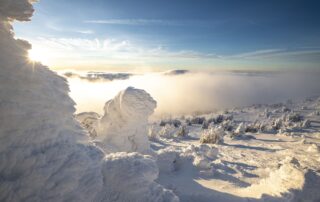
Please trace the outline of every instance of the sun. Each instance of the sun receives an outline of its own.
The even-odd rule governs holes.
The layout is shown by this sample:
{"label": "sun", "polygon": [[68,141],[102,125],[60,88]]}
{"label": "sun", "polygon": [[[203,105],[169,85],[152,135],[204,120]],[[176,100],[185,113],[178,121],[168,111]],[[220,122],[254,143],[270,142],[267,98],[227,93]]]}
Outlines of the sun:
{"label": "sun", "polygon": [[30,61],[40,62],[44,64],[46,64],[48,60],[48,55],[46,50],[44,50],[36,48],[33,48],[28,51],[28,56]]}

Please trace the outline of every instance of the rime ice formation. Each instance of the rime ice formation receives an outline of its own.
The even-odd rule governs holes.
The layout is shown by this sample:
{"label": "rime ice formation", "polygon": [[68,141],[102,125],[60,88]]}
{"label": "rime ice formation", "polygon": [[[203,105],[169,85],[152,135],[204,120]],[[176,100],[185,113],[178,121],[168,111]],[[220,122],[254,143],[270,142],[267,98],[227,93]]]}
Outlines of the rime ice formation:
{"label": "rime ice formation", "polygon": [[[0,152],[0,201],[111,201],[122,201],[130,198],[131,201],[178,201],[177,197],[171,192],[154,182],[157,177],[158,169],[155,165],[155,161],[149,157],[138,154],[111,154],[106,156],[102,150],[90,144],[88,137],[73,117],[74,109],[74,102],[69,98],[66,80],[60,77],[42,65],[29,62],[26,57],[28,50],[31,46],[28,42],[14,38],[11,24],[13,20],[28,21],[33,13],[32,1],[24,0],[0,0],[0,7]],[[131,99],[125,99],[127,116],[137,115],[132,113],[129,102]],[[143,106],[138,105],[136,109]]]}
{"label": "rime ice formation", "polygon": [[158,177],[159,171],[156,162],[149,156],[144,156],[137,153],[132,153],[118,152],[106,156],[105,161],[103,167],[105,168],[102,172],[107,187],[111,187],[108,189],[100,196],[99,201],[119,201],[123,202],[130,201],[153,201],[179,201],[178,198],[173,196],[172,192],[166,191],[164,193],[162,186],[161,186],[153,181]]}
{"label": "rime ice formation", "polygon": [[98,145],[105,149],[107,151],[119,152],[119,151],[148,153],[150,149],[150,145],[147,134],[147,128],[148,118],[153,112],[156,106],[156,102],[149,94],[142,90],[130,87],[120,92],[114,99],[108,101],[105,105],[104,109],[105,113],[98,125],[98,135],[96,139]]}

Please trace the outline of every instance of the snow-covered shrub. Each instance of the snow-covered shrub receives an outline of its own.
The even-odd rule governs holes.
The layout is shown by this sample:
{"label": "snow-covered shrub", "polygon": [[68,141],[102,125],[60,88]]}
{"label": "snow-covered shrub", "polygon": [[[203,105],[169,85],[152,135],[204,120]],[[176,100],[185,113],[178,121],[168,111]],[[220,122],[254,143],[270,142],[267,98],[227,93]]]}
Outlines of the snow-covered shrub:
{"label": "snow-covered shrub", "polygon": [[258,128],[254,125],[247,125],[245,131],[245,132],[252,133],[257,133],[258,132]]}
{"label": "snow-covered shrub", "polygon": [[206,121],[208,125],[213,124],[215,124],[216,119],[213,117],[210,118]]}
{"label": "snow-covered shrub", "polygon": [[179,120],[175,119],[173,121],[172,119],[172,124],[177,128],[181,126],[181,122]]}
{"label": "snow-covered shrub", "polygon": [[311,114],[310,112],[310,116],[320,116],[320,111],[316,110],[318,111],[313,111]]}
{"label": "snow-covered shrub", "polygon": [[226,120],[224,121],[223,121],[221,125],[225,131],[232,131],[234,126],[233,127],[233,122],[230,120]]}
{"label": "snow-covered shrub", "polygon": [[284,106],[282,109],[282,112],[285,113],[291,112],[292,110]]}
{"label": "snow-covered shrub", "polygon": [[299,122],[303,121],[304,117],[302,115],[295,113],[291,113],[293,114],[289,114],[287,117],[287,121],[292,122]]}
{"label": "snow-covered shrub", "polygon": [[160,125],[160,126],[164,127],[162,126],[168,125],[172,125],[177,128],[181,125],[181,121],[180,121],[177,119],[171,119],[169,120],[161,120]]}
{"label": "snow-covered shrub", "polygon": [[277,118],[279,119],[275,119],[272,124],[274,130],[280,130],[283,126],[283,119],[281,118]]}
{"label": "snow-covered shrub", "polygon": [[177,137],[184,137],[188,136],[189,131],[188,130],[186,126],[185,125],[181,125],[179,128],[179,129],[176,134]]}
{"label": "snow-covered shrub", "polygon": [[201,128],[204,129],[208,129],[209,125],[210,124],[206,121],[204,121]]}
{"label": "snow-covered shrub", "polygon": [[241,122],[238,126],[234,132],[235,134],[236,135],[245,133],[246,128],[243,122]]}
{"label": "snow-covered shrub", "polygon": [[267,124],[263,123],[259,123],[258,127],[258,131],[261,132],[267,132]]}
{"label": "snow-covered shrub", "polygon": [[311,123],[309,119],[305,119],[307,120],[303,121],[302,126],[304,128],[309,128],[311,125]]}
{"label": "snow-covered shrub", "polygon": [[195,117],[190,120],[191,124],[193,124],[202,125],[204,121],[205,122],[206,121],[205,117]]}
{"label": "snow-covered shrub", "polygon": [[186,121],[185,121],[187,126],[191,126],[192,124],[190,119],[188,118],[187,117]]}
{"label": "snow-covered shrub", "polygon": [[106,151],[111,152],[117,152],[122,151],[133,152],[135,151],[143,153],[149,153],[150,148],[150,144],[148,140],[147,131],[148,118],[153,112],[157,102],[144,90],[136,89],[132,87],[128,87],[128,88],[120,92],[111,100],[106,103],[104,109],[105,112],[98,125],[96,143]]}
{"label": "snow-covered shrub", "polygon": [[179,153],[178,151],[174,150],[174,148],[168,147],[169,148],[162,149],[158,151],[157,152],[157,162],[159,169],[160,172],[166,173],[170,173],[177,170],[178,169]]}
{"label": "snow-covered shrub", "polygon": [[159,136],[165,138],[174,138],[176,133],[178,129],[176,128],[172,125],[165,125],[165,126],[161,128],[159,132]]}
{"label": "snow-covered shrub", "polygon": [[162,119],[159,125],[159,126],[164,127],[167,123],[164,121]]}
{"label": "snow-covered shrub", "polygon": [[224,120],[224,116],[222,115],[218,115],[215,120],[215,123],[218,124],[223,122]]}
{"label": "snow-covered shrub", "polygon": [[201,135],[200,139],[200,143],[205,144],[205,143],[212,144],[218,144],[223,142],[223,138],[226,134],[223,129],[219,127],[220,128],[211,128],[207,130],[204,130]]}
{"label": "snow-covered shrub", "polygon": [[158,134],[159,132],[154,125],[151,125],[148,129],[148,139],[152,141],[154,141],[158,140],[158,136],[159,138]]}
{"label": "snow-covered shrub", "polygon": [[169,139],[178,138],[186,137],[187,136],[189,132],[186,126],[184,125],[182,125],[178,128],[177,128],[172,125],[166,125],[165,127],[161,127],[161,128],[158,133],[159,138],[160,137]]}

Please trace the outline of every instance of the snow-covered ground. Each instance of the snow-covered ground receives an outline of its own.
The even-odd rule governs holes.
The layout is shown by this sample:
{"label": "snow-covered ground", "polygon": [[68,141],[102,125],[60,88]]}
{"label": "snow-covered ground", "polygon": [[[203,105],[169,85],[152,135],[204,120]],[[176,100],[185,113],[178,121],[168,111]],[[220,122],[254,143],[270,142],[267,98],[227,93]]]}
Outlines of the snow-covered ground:
{"label": "snow-covered ground", "polygon": [[[231,109],[222,113],[199,116],[201,124],[191,124],[197,120],[192,117],[169,121],[164,127],[157,123],[152,126],[152,148],[159,152],[167,150],[176,155],[173,162],[162,162],[176,164],[174,170],[161,172],[157,181],[164,186],[173,190],[179,196],[181,201],[295,201],[320,201],[319,187],[320,183],[320,155],[319,151],[320,141],[320,98],[316,97],[300,101],[283,103],[271,105],[257,105],[243,108]],[[224,128],[225,135],[218,131],[212,131],[218,136],[223,136],[223,141],[217,144],[200,144],[201,136],[219,127]],[[179,136],[179,128],[185,127],[189,133],[183,137]],[[171,122],[181,122],[181,127],[169,126]],[[292,120],[295,116],[301,119]],[[163,120],[161,125],[165,125]]]}
{"label": "snow-covered ground", "polygon": [[[319,191],[320,181],[320,97],[315,97],[302,100],[290,100],[285,103],[266,105],[255,105],[248,107],[230,109],[215,113],[193,116],[188,116],[149,123],[148,130],[151,147],[154,152],[153,156],[157,161],[160,173],[156,181],[168,189],[172,190],[182,201],[320,201],[320,195]],[[82,113],[78,119],[84,122]],[[88,117],[92,116],[89,112]]]}

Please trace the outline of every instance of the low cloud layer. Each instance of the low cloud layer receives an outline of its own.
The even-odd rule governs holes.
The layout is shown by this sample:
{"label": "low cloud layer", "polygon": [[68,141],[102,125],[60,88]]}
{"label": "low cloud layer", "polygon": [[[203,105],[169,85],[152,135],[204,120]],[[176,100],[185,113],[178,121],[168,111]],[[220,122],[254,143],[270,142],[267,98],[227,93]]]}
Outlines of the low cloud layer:
{"label": "low cloud layer", "polygon": [[[180,76],[168,76],[165,74],[154,74],[136,75],[127,80],[121,81],[92,83],[80,81],[76,79],[69,79],[71,86],[71,95],[78,104],[77,108],[78,112],[85,111],[92,111],[101,112],[105,101],[114,96],[118,91],[130,86],[144,89],[152,95],[158,103],[156,111],[156,115],[169,114],[190,114],[196,112],[206,112],[218,109],[228,108],[263,103],[274,103],[291,99],[303,98],[320,94],[320,83],[319,79],[320,73],[316,72],[311,73],[301,72],[293,72],[287,73],[281,72],[236,72],[214,73],[198,73],[190,72],[187,74],[177,74]],[[84,94],[82,89],[86,89]]]}
{"label": "low cloud layer", "polygon": [[176,70],[171,70],[164,72],[164,75],[171,76],[177,75],[181,75],[189,73],[189,71],[188,70],[178,69]]}
{"label": "low cloud layer", "polygon": [[83,79],[89,81],[106,81],[121,80],[125,80],[130,78],[130,77],[134,75],[130,73],[113,73],[95,72],[89,72],[85,74],[80,74],[72,72],[67,72],[63,73],[63,75],[68,78],[76,78]]}

